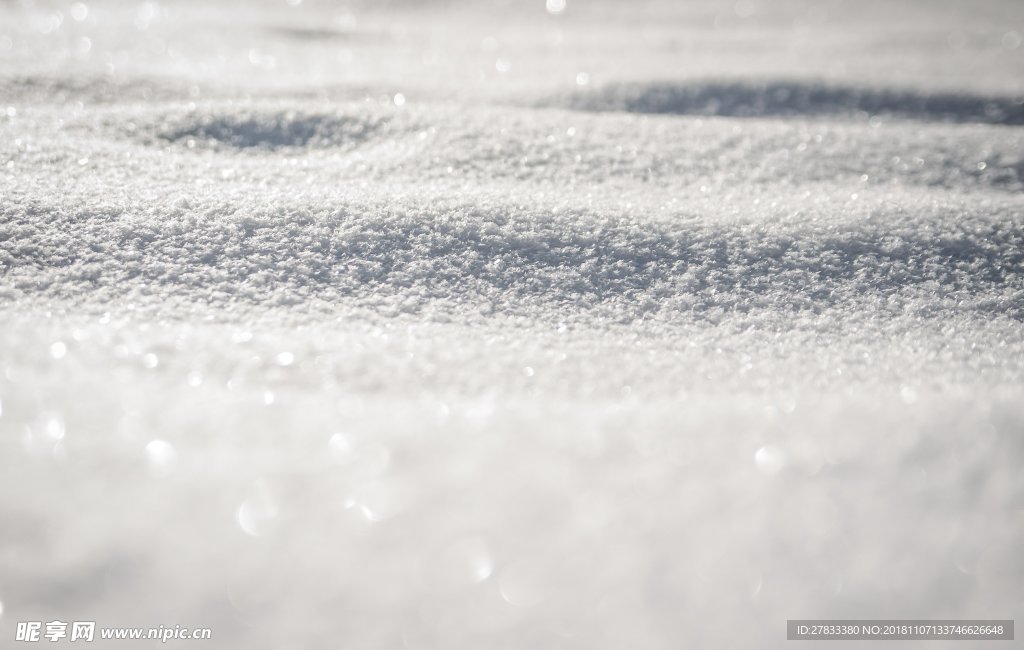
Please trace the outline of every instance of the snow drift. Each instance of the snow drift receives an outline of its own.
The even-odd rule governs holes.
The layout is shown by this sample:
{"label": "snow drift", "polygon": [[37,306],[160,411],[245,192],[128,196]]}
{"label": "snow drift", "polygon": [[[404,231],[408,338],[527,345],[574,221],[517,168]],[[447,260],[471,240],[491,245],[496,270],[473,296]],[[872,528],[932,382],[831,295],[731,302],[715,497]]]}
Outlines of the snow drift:
{"label": "snow drift", "polygon": [[1019,3],[993,1],[935,8],[934,3],[605,3],[430,3],[224,3],[8,3],[0,7],[0,633],[10,642],[18,621],[96,620],[98,625],[211,627],[216,648],[576,648],[783,647],[786,618],[1021,618],[1024,425],[1024,146]]}

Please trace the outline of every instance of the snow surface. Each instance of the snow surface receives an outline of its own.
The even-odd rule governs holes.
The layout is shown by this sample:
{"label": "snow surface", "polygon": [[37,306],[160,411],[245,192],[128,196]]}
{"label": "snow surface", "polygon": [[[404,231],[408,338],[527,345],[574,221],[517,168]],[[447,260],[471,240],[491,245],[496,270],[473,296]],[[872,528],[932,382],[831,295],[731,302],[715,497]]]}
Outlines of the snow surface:
{"label": "snow surface", "polygon": [[1024,5],[1018,2],[568,2],[559,14],[539,2],[52,2],[0,3],[0,638],[11,641],[17,620],[96,620],[99,625],[212,627],[214,648],[782,648],[787,618],[1024,618],[1024,74]]}

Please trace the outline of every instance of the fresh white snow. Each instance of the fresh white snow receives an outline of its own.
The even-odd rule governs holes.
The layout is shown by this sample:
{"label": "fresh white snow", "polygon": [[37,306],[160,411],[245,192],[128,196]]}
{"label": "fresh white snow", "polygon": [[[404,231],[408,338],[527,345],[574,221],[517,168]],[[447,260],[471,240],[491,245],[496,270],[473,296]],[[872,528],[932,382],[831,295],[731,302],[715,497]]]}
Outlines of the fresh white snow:
{"label": "fresh white snow", "polygon": [[1024,618],[1024,45],[1024,6],[1014,0],[966,2],[542,2],[60,2],[21,0],[0,6],[0,646],[12,642],[17,621],[96,620],[99,627],[212,627],[214,648],[782,648],[787,618]]}

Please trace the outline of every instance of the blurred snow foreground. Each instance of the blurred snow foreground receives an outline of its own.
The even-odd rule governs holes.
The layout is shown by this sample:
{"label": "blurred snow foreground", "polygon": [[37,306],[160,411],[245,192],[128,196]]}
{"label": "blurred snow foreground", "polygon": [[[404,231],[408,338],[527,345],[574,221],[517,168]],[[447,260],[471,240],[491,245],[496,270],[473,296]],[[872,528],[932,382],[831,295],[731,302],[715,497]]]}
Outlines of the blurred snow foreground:
{"label": "blurred snow foreground", "polygon": [[16,621],[94,620],[101,626],[213,628],[212,648],[781,648],[787,618],[1008,618],[1024,616],[1024,104],[1021,2],[559,2],[59,2],[24,0],[0,4],[0,646],[13,642]]}

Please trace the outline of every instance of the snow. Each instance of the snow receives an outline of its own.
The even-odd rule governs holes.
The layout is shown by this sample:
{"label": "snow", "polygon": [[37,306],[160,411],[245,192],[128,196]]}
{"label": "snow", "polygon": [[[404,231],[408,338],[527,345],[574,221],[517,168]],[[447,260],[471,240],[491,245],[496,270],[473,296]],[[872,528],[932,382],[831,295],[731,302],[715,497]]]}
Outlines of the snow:
{"label": "snow", "polygon": [[0,635],[12,640],[17,620],[96,620],[98,625],[212,627],[214,648],[574,648],[783,647],[786,618],[1019,618],[1024,612],[1024,445],[1024,167],[1020,3],[662,2],[329,3],[323,2],[21,2],[0,6]]}

